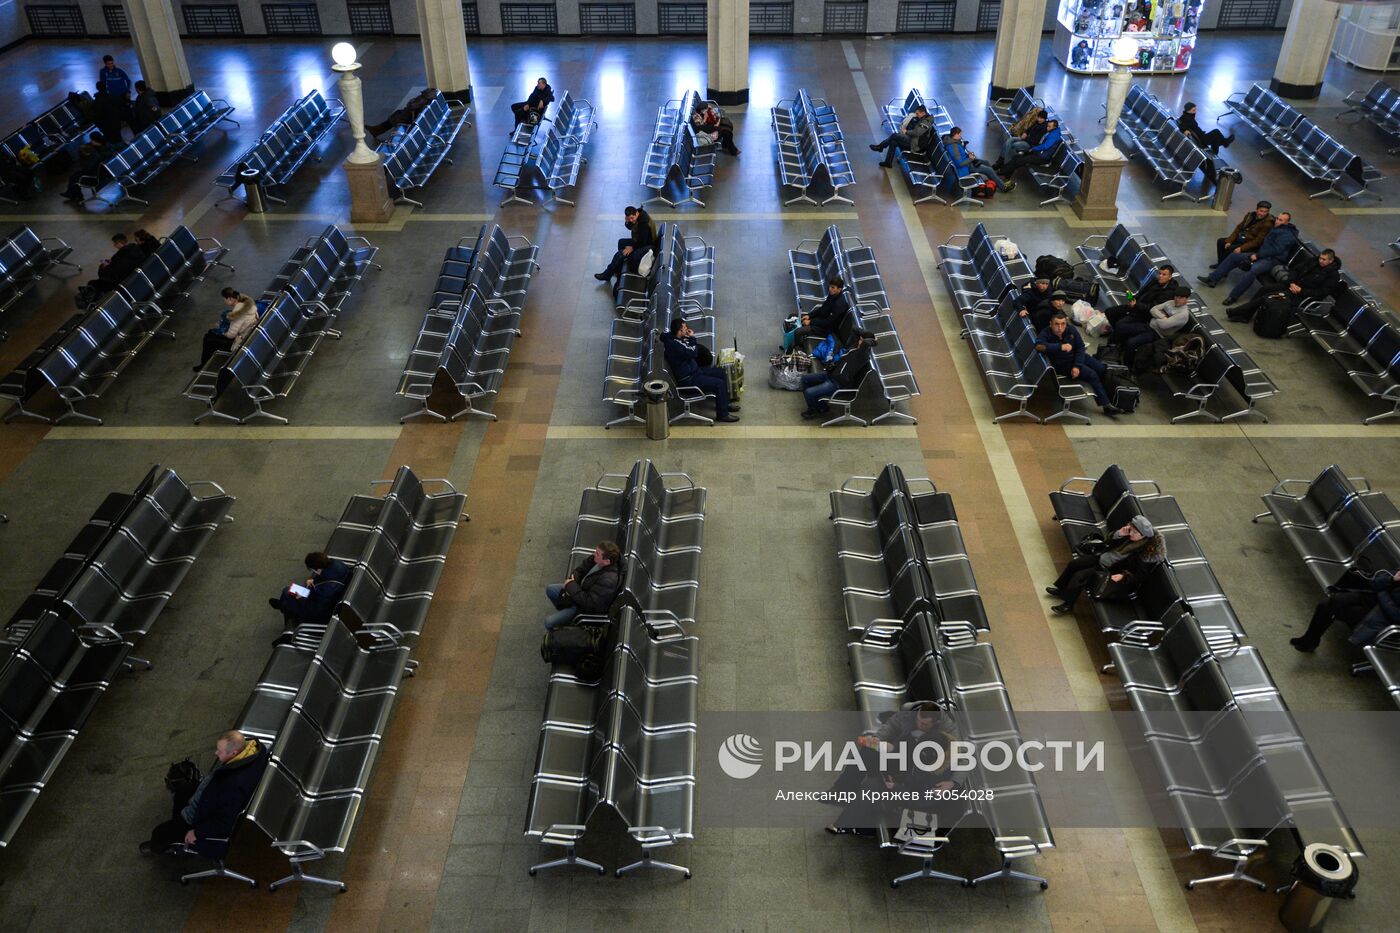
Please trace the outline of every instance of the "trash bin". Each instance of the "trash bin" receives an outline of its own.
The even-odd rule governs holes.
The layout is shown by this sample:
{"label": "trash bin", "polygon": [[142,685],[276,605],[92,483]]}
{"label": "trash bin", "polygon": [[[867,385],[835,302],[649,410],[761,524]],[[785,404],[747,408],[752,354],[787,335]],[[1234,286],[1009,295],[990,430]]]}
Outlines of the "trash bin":
{"label": "trash bin", "polygon": [[1290,933],[1315,933],[1322,930],[1328,910],[1337,898],[1351,898],[1360,873],[1346,851],[1336,846],[1323,843],[1314,843],[1306,846],[1293,865],[1294,881],[1284,899],[1279,911],[1279,920]]}
{"label": "trash bin", "polygon": [[264,193],[261,181],[261,173],[254,169],[244,169],[239,172],[238,177],[244,188],[246,202],[251,213],[265,213],[265,204]]}
{"label": "trash bin", "polygon": [[1242,175],[1238,170],[1227,167],[1221,167],[1217,173],[1217,183],[1212,202],[1212,208],[1221,211],[1229,210],[1234,189],[1242,180]]}
{"label": "trash bin", "polygon": [[666,440],[669,436],[668,385],[663,379],[648,380],[643,386],[643,391],[646,401],[646,413],[645,417],[647,438],[654,440]]}

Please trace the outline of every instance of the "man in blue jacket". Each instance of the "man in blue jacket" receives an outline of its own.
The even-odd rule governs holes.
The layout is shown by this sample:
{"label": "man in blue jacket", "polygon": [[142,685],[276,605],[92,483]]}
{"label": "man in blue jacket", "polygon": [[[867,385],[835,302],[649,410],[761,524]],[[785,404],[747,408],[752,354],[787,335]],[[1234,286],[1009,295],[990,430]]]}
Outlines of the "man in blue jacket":
{"label": "man in blue jacket", "polygon": [[1003,180],[991,164],[976,156],[962,139],[962,129],[954,126],[944,140],[945,150],[951,161],[957,176],[961,178],[975,172],[996,184],[999,189],[1005,186]]}
{"label": "man in blue jacket", "polygon": [[1111,415],[1120,413],[1110,402],[1103,381],[1107,371],[1105,364],[1087,353],[1083,339],[1077,328],[1071,324],[1063,311],[1057,311],[1052,315],[1049,325],[1038,335],[1035,349],[1044,354],[1055,372],[1061,376],[1085,383],[1105,414]]}
{"label": "man in blue jacket", "polygon": [[730,423],[740,421],[739,417],[730,413],[740,407],[736,404],[731,404],[727,389],[727,383],[723,370],[713,366],[700,366],[698,359],[698,347],[693,338],[694,333],[681,317],[671,321],[669,332],[662,337],[665,360],[678,385],[694,386],[714,395],[716,407],[716,421]]}
{"label": "man in blue jacket", "polygon": [[1209,276],[1198,276],[1199,281],[1212,287],[1218,286],[1232,269],[1248,266],[1248,270],[1234,286],[1224,301],[1224,305],[1229,306],[1237,302],[1262,274],[1289,260],[1299,243],[1298,229],[1291,222],[1291,213],[1280,212],[1275,223],[1266,236],[1256,252],[1248,254],[1241,252],[1231,252]]}
{"label": "man in blue jacket", "polygon": [[1328,597],[1318,604],[1306,632],[1301,636],[1290,639],[1290,644],[1302,653],[1315,652],[1324,633],[1334,620],[1339,619],[1354,629],[1348,640],[1358,647],[1374,644],[1386,629],[1400,625],[1400,569],[1394,572],[1382,570],[1369,577],[1354,571],[1346,573],[1335,585],[1328,588]]}
{"label": "man in blue jacket", "polygon": [[344,562],[331,558],[323,552],[311,552],[306,555],[304,561],[311,574],[303,588],[310,591],[304,596],[289,587],[278,597],[269,599],[269,606],[282,612],[288,629],[303,624],[326,624],[330,619],[342,599],[353,569]]}
{"label": "man in blue jacket", "polygon": [[116,66],[112,55],[107,55],[103,57],[103,65],[99,73],[97,81],[97,88],[99,92],[103,92],[120,101],[126,101],[129,97],[132,86],[132,82],[124,70]]}
{"label": "man in blue jacket", "polygon": [[239,731],[229,731],[220,736],[215,747],[216,763],[191,792],[177,794],[173,802],[172,818],[153,828],[149,839],[138,846],[143,854],[162,853],[182,844],[211,860],[222,860],[227,852],[230,837],[240,816],[247,807],[268,763],[268,751],[255,739],[246,737]]}
{"label": "man in blue jacket", "polygon": [[1062,133],[1056,119],[1047,119],[1045,134],[1039,143],[1016,155],[1006,164],[1002,174],[1006,180],[1005,191],[1012,191],[1017,187],[1013,177],[1019,169],[1027,165],[1043,165],[1048,163],[1055,149],[1062,140]]}

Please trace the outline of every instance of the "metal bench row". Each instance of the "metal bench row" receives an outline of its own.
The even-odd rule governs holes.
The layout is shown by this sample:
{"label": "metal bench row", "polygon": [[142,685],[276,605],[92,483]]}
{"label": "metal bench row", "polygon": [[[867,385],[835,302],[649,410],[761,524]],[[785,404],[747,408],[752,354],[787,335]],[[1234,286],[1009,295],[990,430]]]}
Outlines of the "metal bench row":
{"label": "metal bench row", "polygon": [[[186,483],[172,471],[156,465],[131,494],[112,493],[106,499],[6,624],[0,671],[0,847],[7,846],[113,677],[126,665],[150,663],[129,654],[145,636],[215,530],[226,520],[234,499],[213,483]],[[215,492],[201,497],[191,488],[208,484]]]}
{"label": "metal bench row", "polygon": [[[483,226],[470,247],[466,237],[445,252],[432,302],[406,363],[397,394],[418,401],[421,407],[402,418],[401,423],[413,417],[427,416],[446,421],[475,414],[496,420],[496,414],[482,405],[495,397],[502,383],[514,340],[519,334],[525,294],[532,272],[538,268],[537,249],[523,237],[524,245],[516,247],[498,225]],[[431,406],[435,394],[450,391],[461,402],[445,413]]]}
{"label": "metal bench row", "polygon": [[[10,134],[0,141],[0,154],[16,161],[21,150],[27,148],[39,159],[38,164],[42,164],[69,144],[80,139],[93,128],[93,124],[83,117],[81,109],[70,99],[66,98],[61,102]],[[78,96],[91,103],[91,95],[85,91]]]}
{"label": "metal bench row", "polygon": [[[1400,566],[1400,511],[1385,493],[1372,489],[1364,478],[1348,477],[1339,466],[1331,465],[1312,481],[1283,479],[1262,497],[1267,511],[1254,516],[1255,523],[1272,517],[1325,594],[1349,572],[1369,577],[1378,572],[1394,573]],[[1353,665],[1353,674],[1369,668],[1375,670],[1395,703],[1400,706],[1400,626],[1390,626],[1380,633],[1375,642],[1362,648],[1367,661]]]}
{"label": "metal bench row", "polygon": [[561,664],[551,668],[526,820],[525,837],[564,849],[563,857],[533,866],[529,872],[575,864],[604,873],[602,864],[578,857],[576,849],[599,810],[613,810],[641,851],[641,859],[616,869],[617,877],[640,867],[655,867],[690,874],[688,868],[654,859],[653,851],[693,837],[698,709],[698,640],[684,628],[693,622],[703,530],[705,491],[682,474],[661,474],[649,460],[640,460],[626,476],[610,475],[584,491],[575,528],[571,567],[602,539],[617,541],[622,552],[624,583],[608,617],[578,617],[578,624],[606,626],[606,659],[600,679],[591,683]]}
{"label": "metal bench row", "polygon": [[[1279,152],[1310,180],[1327,184],[1326,188],[1309,196],[1315,198],[1331,194],[1350,200],[1369,192],[1368,185],[1385,177],[1376,169],[1319,127],[1316,123],[1266,87],[1256,84],[1246,91],[1233,93],[1224,101],[1225,106],[1262,137],[1265,147],[1259,154],[1264,155],[1271,149]],[[1349,183],[1357,189],[1348,193],[1344,189]]]}
{"label": "metal bench row", "polygon": [[[1363,119],[1370,123],[1393,140],[1400,139],[1400,93],[1382,80],[1378,80],[1365,92],[1352,92],[1345,97],[1343,103],[1351,105],[1337,115],[1338,119],[1352,113],[1360,113]],[[1399,146],[1387,150],[1389,155],[1400,151]]]}
{"label": "metal bench row", "polygon": [[[232,269],[222,261],[227,251],[216,239],[197,237],[183,225],[162,241],[159,247],[106,298],[90,310],[75,315],[62,324],[0,382],[0,397],[13,403],[4,420],[22,415],[55,424],[71,418],[102,424],[102,418],[76,409],[79,403],[98,400],[156,334],[175,337],[165,326],[179,303],[217,265]],[[28,408],[40,394],[52,394],[66,409],[54,418]]]}
{"label": "metal bench row", "polygon": [[[73,250],[61,239],[56,237],[40,238],[28,225],[14,229],[0,244],[0,318],[26,295],[58,265],[66,266],[80,272],[82,267],[66,260]],[[7,332],[0,327],[0,342],[8,338]]]}
{"label": "metal bench row", "polygon": [[[653,132],[643,163],[641,185],[655,193],[644,204],[657,201],[672,207],[688,203],[704,207],[696,192],[712,186],[716,167],[715,147],[700,143],[690,122],[690,117],[700,99],[695,91],[687,91],[681,98],[668,101],[659,107]],[[703,101],[708,105],[719,109],[712,101]]]}
{"label": "metal bench row", "polygon": [[[782,185],[799,190],[799,195],[784,203],[789,205],[800,202],[816,205],[837,202],[852,204],[851,199],[841,194],[842,190],[855,184],[855,177],[835,109],[820,99],[813,99],[805,89],[800,89],[793,98],[781,100],[769,111],[778,151],[778,164]],[[823,176],[831,194],[820,202],[811,196],[811,189],[820,187]]]}
{"label": "metal bench row", "polygon": [[453,163],[448,154],[462,127],[471,125],[467,118],[471,112],[469,105],[449,100],[440,92],[420,111],[413,124],[396,133],[376,149],[382,160],[391,192],[397,201],[421,207],[423,203],[410,197],[409,193],[423,188],[442,162]]}
{"label": "metal bench row", "polygon": [[265,187],[264,196],[278,203],[285,203],[285,199],[269,193],[266,188],[285,188],[309,157],[321,161],[316,148],[344,117],[345,107],[338,99],[327,100],[318,89],[313,89],[288,108],[271,123],[254,145],[245,151],[213,181],[215,185],[227,189],[231,198],[235,189],[244,182],[238,175],[243,169],[259,172],[259,182]]}
{"label": "metal bench row", "polygon": [[[1134,84],[1126,96],[1124,106],[1114,133],[1129,150],[1140,155],[1153,170],[1158,181],[1173,186],[1175,190],[1163,196],[1162,200],[1188,195],[1186,188],[1209,158],[1194,142],[1182,133],[1168,110],[1151,94]],[[1201,202],[1211,195],[1209,191],[1195,199]]]}
{"label": "metal bench row", "polygon": [[[1182,332],[1200,334],[1207,350],[1196,372],[1179,376],[1164,374],[1163,378],[1179,400],[1195,404],[1196,408],[1173,418],[1174,422],[1200,416],[1219,422],[1255,415],[1267,420],[1257,408],[1257,403],[1278,393],[1278,388],[1234,338],[1207,310],[1203,300],[1193,291],[1190,301],[1190,322]],[[1143,234],[1132,234],[1120,223],[1109,234],[1091,236],[1075,251],[1099,284],[1106,303],[1115,305],[1125,302],[1129,292],[1138,292],[1168,260],[1164,253]],[[1222,403],[1231,408],[1225,415],[1218,415],[1208,409],[1209,403]],[[1228,385],[1244,403],[1243,407],[1232,407],[1226,391]],[[1173,274],[1174,281],[1189,286],[1188,279],[1177,270]]]}
{"label": "metal bench row", "polygon": [[211,416],[241,424],[260,416],[286,424],[287,418],[265,411],[262,405],[287,396],[324,337],[340,338],[334,326],[339,309],[368,267],[381,268],[374,260],[378,249],[362,237],[347,237],[337,226],[331,225],[294,252],[262,299],[268,303],[254,331],[236,349],[214,353],[185,389],[184,397],[205,403],[207,410],[196,417],[195,424]]}
{"label": "metal bench row", "polygon": [[[888,133],[897,132],[907,115],[920,105],[926,107],[933,123],[936,139],[930,152],[916,153],[900,149],[896,156],[902,170],[915,190],[915,205],[932,200],[942,204],[950,203],[939,193],[945,184],[957,190],[960,181],[955,172],[950,174],[951,165],[941,141],[954,126],[945,106],[931,98],[925,98],[919,88],[913,88],[902,98],[895,97],[885,105],[882,112],[883,128]],[[983,203],[963,192],[963,196],[952,203]]]}
{"label": "metal bench row", "polygon": [[[1265,887],[1245,871],[1250,859],[1268,844],[1273,832],[1288,829],[1300,847],[1313,841],[1337,845],[1355,858],[1365,855],[1257,649],[1242,644],[1243,632],[1222,590],[1175,500],[1150,481],[1134,483],[1115,465],[1098,478],[1074,477],[1050,495],[1055,516],[1072,547],[1088,533],[1110,536],[1121,518],[1144,513],[1165,536],[1167,559],[1150,594],[1139,589],[1138,602],[1147,602],[1137,613],[1119,611],[1100,620],[1110,658],[1138,718],[1148,750],[1189,847],[1233,863],[1229,873],[1191,880],[1187,885],[1240,880]],[[1129,613],[1140,618],[1125,625],[1119,624]]]}
{"label": "metal bench row", "polygon": [[512,203],[533,204],[537,202],[521,194],[536,190],[548,192],[544,203],[557,202],[571,206],[575,203],[560,196],[564,191],[575,186],[581,166],[587,162],[582,152],[596,126],[593,106],[586,100],[575,101],[566,90],[539,125],[522,124],[505,147],[493,183],[510,193],[500,206]]}
{"label": "metal bench row", "polygon": [[[240,125],[229,115],[236,109],[224,99],[211,99],[207,93],[200,91],[192,95],[153,125],[141,132],[116,154],[102,163],[94,174],[80,179],[79,186],[89,190],[88,200],[97,200],[116,206],[129,199],[145,206],[148,202],[131,194],[131,189],[142,187],[179,159],[198,161],[188,153],[203,137],[222,121]],[[109,201],[102,193],[114,186],[119,193],[115,201]]]}
{"label": "metal bench row", "polygon": [[[849,635],[848,653],[858,706],[872,729],[880,717],[919,703],[932,703],[953,721],[962,738],[975,742],[993,739],[1019,745],[1019,731],[993,647],[977,638],[988,626],[950,496],[937,490],[930,480],[907,480],[898,466],[889,463],[877,477],[853,477],[831,494],[831,519],[835,530]],[[916,878],[943,878],[971,886],[995,878],[1023,878],[1047,886],[1045,879],[1012,869],[1013,862],[1053,848],[1054,841],[1034,778],[1019,766],[995,773],[979,768],[963,786],[989,792],[946,826],[932,825],[929,832],[905,842],[897,841],[887,824],[876,827],[880,845],[921,861],[921,869],[891,880],[892,887]],[[983,838],[974,829],[987,829],[1002,860],[1001,868],[973,880],[932,869],[934,856],[953,839]]]}

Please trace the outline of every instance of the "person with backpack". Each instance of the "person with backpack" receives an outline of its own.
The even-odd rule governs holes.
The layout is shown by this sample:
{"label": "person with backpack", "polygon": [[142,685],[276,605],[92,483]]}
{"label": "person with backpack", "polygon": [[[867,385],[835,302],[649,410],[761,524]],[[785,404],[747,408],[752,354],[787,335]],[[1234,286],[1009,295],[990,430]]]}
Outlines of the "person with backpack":
{"label": "person with backpack", "polygon": [[1248,322],[1260,310],[1271,302],[1288,304],[1290,313],[1307,301],[1319,300],[1331,296],[1339,283],[1341,262],[1332,249],[1325,249],[1316,256],[1305,260],[1287,285],[1262,289],[1260,294],[1249,301],[1229,310],[1227,317],[1231,322]]}
{"label": "person with backpack", "polygon": [[891,167],[896,153],[896,149],[914,153],[926,153],[931,149],[935,136],[933,122],[925,105],[919,103],[912,112],[905,116],[897,132],[892,133],[879,143],[869,145],[872,151],[880,152],[889,151],[879,164],[883,167]]}
{"label": "person with backpack", "polygon": [[808,407],[800,414],[805,421],[825,415],[829,410],[828,398],[840,389],[857,389],[871,368],[871,354],[878,340],[873,332],[857,328],[854,332],[855,342],[851,347],[840,350],[823,372],[806,374],[802,378],[802,388]]}
{"label": "person with backpack", "polygon": [[547,106],[555,99],[553,90],[546,77],[540,77],[528,97],[526,101],[513,103],[509,106],[513,114],[514,121],[510,136],[522,123],[529,122],[536,125],[543,119]]}
{"label": "person with backpack", "polygon": [[1237,252],[1231,253],[1207,276],[1198,276],[1198,281],[1211,287],[1216,287],[1225,280],[1231,271],[1238,268],[1246,271],[1228,294],[1223,303],[1227,307],[1236,303],[1261,275],[1282,263],[1286,263],[1300,242],[1297,228],[1291,222],[1291,213],[1280,212],[1274,225],[1269,231],[1256,251],[1251,253]]}
{"label": "person with backpack", "polygon": [[1123,318],[1114,326],[1112,339],[1120,347],[1122,363],[1131,371],[1137,370],[1137,358],[1139,349],[1149,347],[1159,339],[1170,336],[1185,326],[1189,319],[1188,301],[1191,293],[1188,286],[1178,285],[1172,295],[1171,300],[1158,303],[1149,308],[1145,320],[1135,312]]}
{"label": "person with backpack", "polygon": [[1107,369],[1104,363],[1088,354],[1081,333],[1069,320],[1067,315],[1061,310],[1054,313],[1048,325],[1038,334],[1035,349],[1045,355],[1051,367],[1060,376],[1085,383],[1106,415],[1115,415],[1121,412],[1111,403],[1104,385]]}
{"label": "person with backpack", "polygon": [[621,553],[617,544],[609,539],[598,543],[592,553],[560,583],[546,586],[546,596],[556,611],[544,619],[544,629],[551,630],[570,624],[578,614],[606,615],[621,588]]}
{"label": "person with backpack", "polygon": [[[180,787],[170,786],[173,797],[171,818],[153,828],[147,841],[140,842],[139,850],[143,855],[162,854],[183,844],[210,860],[221,860],[228,851],[230,837],[257,788],[269,760],[268,749],[257,740],[235,730],[223,733],[215,743],[215,765],[196,782],[187,781]],[[197,769],[189,765],[191,779],[197,774]]]}

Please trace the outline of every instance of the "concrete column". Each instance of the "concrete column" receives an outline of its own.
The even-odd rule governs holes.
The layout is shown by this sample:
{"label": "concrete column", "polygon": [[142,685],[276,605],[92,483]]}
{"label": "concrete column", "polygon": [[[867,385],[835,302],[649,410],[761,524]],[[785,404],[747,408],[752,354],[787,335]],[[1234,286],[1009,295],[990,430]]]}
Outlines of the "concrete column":
{"label": "concrete column", "polygon": [[195,91],[170,0],[123,0],[142,78],[155,93],[162,106],[171,106]]}
{"label": "concrete column", "polygon": [[711,0],[708,4],[708,76],[706,96],[722,106],[747,104],[749,97],[749,0]]}
{"label": "concrete column", "polygon": [[464,24],[460,0],[416,0],[420,36],[423,52],[428,85],[438,88],[447,98],[467,102],[471,101],[471,85],[468,66]]}
{"label": "concrete column", "polygon": [[1042,36],[1042,29],[1046,14],[1046,0],[1002,0],[999,23],[996,35],[990,92],[990,99],[1010,98],[1022,87],[1034,92],[1037,65]]}
{"label": "concrete column", "polygon": [[1341,5],[1323,0],[1295,0],[1289,18],[1278,61],[1269,87],[1284,98],[1315,99],[1320,95],[1323,79],[1341,11]]}

